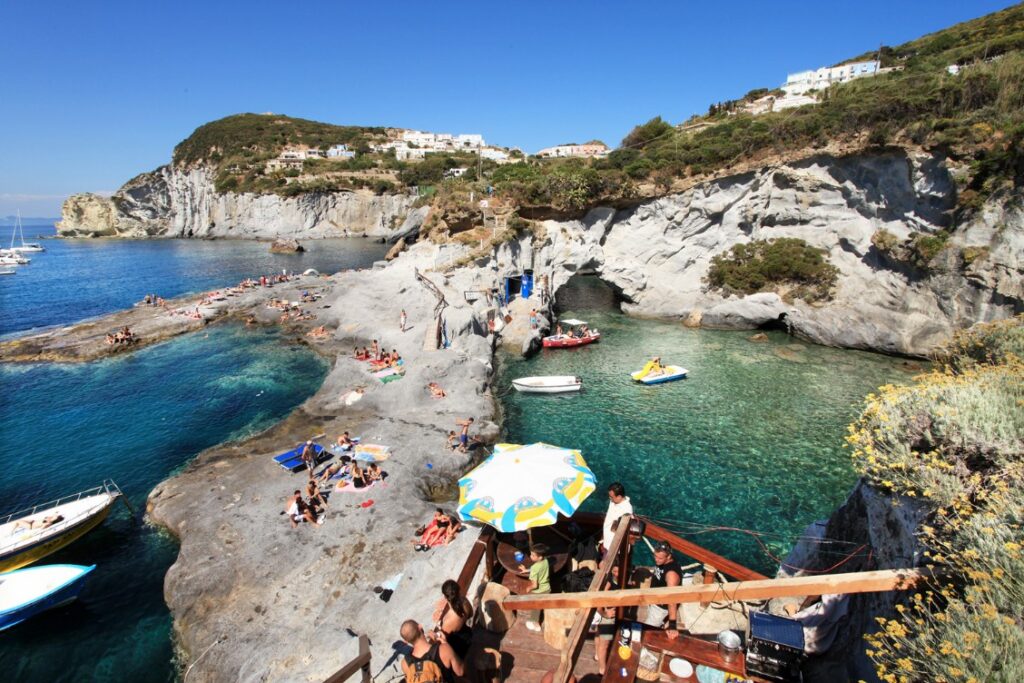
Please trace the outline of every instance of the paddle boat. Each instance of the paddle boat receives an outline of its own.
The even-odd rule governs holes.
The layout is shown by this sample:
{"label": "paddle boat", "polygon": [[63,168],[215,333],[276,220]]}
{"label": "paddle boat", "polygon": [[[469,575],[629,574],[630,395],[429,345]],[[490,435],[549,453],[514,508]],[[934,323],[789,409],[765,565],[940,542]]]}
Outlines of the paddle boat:
{"label": "paddle boat", "polygon": [[123,495],[114,482],[107,480],[100,486],[27,509],[12,513],[0,519],[0,572],[7,572],[30,564],[70,544],[103,522],[116,500]]}
{"label": "paddle boat", "polygon": [[587,329],[585,321],[573,319],[559,321],[559,326],[565,325],[569,327],[569,332],[544,337],[541,344],[545,348],[572,348],[590,344],[600,340],[601,334],[596,330]]}
{"label": "paddle boat", "polygon": [[632,380],[648,385],[654,385],[669,382],[686,378],[687,374],[687,370],[681,366],[675,365],[662,366],[660,370],[655,370],[652,363],[649,363],[641,370],[631,373]]}
{"label": "paddle boat", "polygon": [[560,393],[577,392],[582,389],[582,379],[574,376],[537,376],[513,379],[512,385],[517,391],[525,393]]}
{"label": "paddle boat", "polygon": [[76,599],[83,587],[86,576],[95,569],[95,565],[89,566],[62,564],[55,564],[19,570],[0,575],[0,632],[44,611],[64,605]]}

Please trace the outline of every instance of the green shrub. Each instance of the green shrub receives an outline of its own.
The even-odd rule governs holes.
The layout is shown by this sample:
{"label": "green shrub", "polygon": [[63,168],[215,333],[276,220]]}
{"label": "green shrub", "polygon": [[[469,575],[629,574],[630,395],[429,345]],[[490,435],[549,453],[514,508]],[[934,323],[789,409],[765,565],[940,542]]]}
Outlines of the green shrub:
{"label": "green shrub", "polygon": [[914,387],[887,386],[868,398],[864,412],[850,428],[849,440],[857,468],[875,487],[920,501],[927,516],[917,531],[928,563],[939,568],[935,579],[906,595],[893,616],[879,618],[879,631],[867,635],[867,655],[874,660],[879,678],[885,681],[926,681],[1011,683],[1024,677],[1024,499],[1024,365],[1024,316],[1013,320],[979,325],[958,334],[939,358],[941,368],[917,378]]}
{"label": "green shrub", "polygon": [[759,240],[744,244],[736,244],[727,252],[717,255],[712,259],[706,280],[711,287],[730,293],[751,294],[764,291],[781,291],[785,294],[811,302],[830,299],[839,271],[827,261],[824,250],[810,246],[803,240],[795,238],[781,238],[772,240]]}

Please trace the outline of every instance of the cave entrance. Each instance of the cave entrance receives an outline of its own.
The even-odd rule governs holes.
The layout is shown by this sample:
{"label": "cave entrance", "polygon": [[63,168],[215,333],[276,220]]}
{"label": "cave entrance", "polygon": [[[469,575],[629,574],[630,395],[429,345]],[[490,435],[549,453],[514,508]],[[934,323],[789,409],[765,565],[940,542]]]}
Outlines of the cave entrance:
{"label": "cave entrance", "polygon": [[787,313],[780,313],[777,318],[763,322],[758,327],[759,330],[770,331],[780,331],[791,335],[791,325],[787,318]]}
{"label": "cave entrance", "polygon": [[554,311],[557,316],[566,311],[584,311],[621,312],[621,303],[623,298],[618,290],[595,274],[575,274],[554,293]]}

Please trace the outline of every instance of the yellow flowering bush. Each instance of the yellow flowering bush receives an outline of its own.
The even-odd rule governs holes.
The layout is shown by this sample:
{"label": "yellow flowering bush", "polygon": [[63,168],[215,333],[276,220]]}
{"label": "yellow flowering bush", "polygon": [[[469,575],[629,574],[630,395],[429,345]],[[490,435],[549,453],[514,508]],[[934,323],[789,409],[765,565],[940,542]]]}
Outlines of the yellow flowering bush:
{"label": "yellow flowering bush", "polygon": [[916,378],[913,387],[886,386],[867,398],[863,414],[850,426],[848,439],[857,468],[876,487],[927,502],[932,513],[918,531],[938,578],[908,596],[892,618],[879,618],[877,631],[865,637],[880,680],[899,682],[1006,682],[1024,680],[1024,410],[1024,316],[1012,320],[976,326],[957,335],[941,356],[936,370]]}

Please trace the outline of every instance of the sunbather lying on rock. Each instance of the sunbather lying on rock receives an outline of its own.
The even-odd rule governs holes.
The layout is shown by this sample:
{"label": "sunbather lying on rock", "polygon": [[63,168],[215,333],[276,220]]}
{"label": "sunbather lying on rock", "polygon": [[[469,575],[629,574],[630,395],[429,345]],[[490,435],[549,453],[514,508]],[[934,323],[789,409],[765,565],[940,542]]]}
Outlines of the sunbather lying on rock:
{"label": "sunbather lying on rock", "polygon": [[446,513],[438,507],[435,512],[432,521],[424,529],[418,541],[413,541],[417,551],[425,551],[437,546],[449,544],[461,528],[461,522]]}

